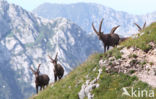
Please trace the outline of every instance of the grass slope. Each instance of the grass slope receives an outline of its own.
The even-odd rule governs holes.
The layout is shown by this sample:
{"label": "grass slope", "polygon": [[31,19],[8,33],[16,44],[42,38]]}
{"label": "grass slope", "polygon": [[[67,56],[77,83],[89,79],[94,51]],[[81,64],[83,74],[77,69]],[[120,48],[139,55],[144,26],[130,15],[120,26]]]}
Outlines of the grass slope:
{"label": "grass slope", "polygon": [[[128,47],[133,46],[141,49],[145,51],[146,53],[151,47],[151,46],[147,44],[152,41],[152,42],[156,43],[156,23],[152,23],[151,25],[146,28],[143,32],[145,33],[137,38],[133,38],[135,39],[130,38],[130,39],[122,43],[121,45],[124,46]],[[141,33],[137,34],[140,35],[140,34]]]}
{"label": "grass slope", "polygon": [[[85,81],[89,79],[91,80],[95,77],[97,76],[98,72],[99,65],[98,65],[100,57],[101,56],[103,56],[105,60],[106,59],[111,56],[115,56],[117,58],[121,58],[120,48],[115,48],[111,50],[104,54],[94,54],[89,57],[88,60],[76,68],[74,70],[61,80],[56,83],[55,83],[53,87],[50,86],[36,96],[31,98],[32,99],[78,99],[78,92],[80,91],[81,87],[81,86]],[[121,73],[119,74],[115,73],[111,73],[111,74],[105,72],[105,68],[103,68],[103,71],[98,82],[100,85],[100,87],[96,89],[95,88],[92,92],[94,95],[94,99],[134,99],[138,97],[122,96],[123,89],[122,91],[123,86],[124,87],[133,87],[135,91],[136,90],[139,88],[142,90],[146,89],[147,90],[151,90],[152,88],[149,85],[138,80],[136,76],[129,76],[125,74]],[[156,43],[156,23],[152,23],[151,25],[144,30],[144,34],[138,38],[130,39],[126,41],[121,44],[121,47],[127,47],[134,46],[139,48],[145,51],[148,51],[150,48],[151,47],[147,44],[152,41]],[[137,98],[140,99],[151,99],[153,98],[143,97],[141,98]],[[96,66],[96,70],[94,72],[93,70]],[[127,90],[130,92],[131,92],[131,90]],[[156,93],[156,89],[154,89]]]}
{"label": "grass slope", "polygon": [[97,77],[98,71],[94,72],[91,71],[96,67],[97,67],[100,54],[99,56],[99,54],[95,54],[91,56],[90,56],[88,60],[84,63],[82,64],[71,72],[65,77],[61,80],[56,83],[55,83],[53,87],[50,87],[45,90],[41,92],[40,92],[38,96],[33,98],[34,99],[76,99],[78,98],[78,94],[77,94],[80,90],[82,83],[84,83],[87,77],[87,74],[89,79],[93,79],[96,75]]}

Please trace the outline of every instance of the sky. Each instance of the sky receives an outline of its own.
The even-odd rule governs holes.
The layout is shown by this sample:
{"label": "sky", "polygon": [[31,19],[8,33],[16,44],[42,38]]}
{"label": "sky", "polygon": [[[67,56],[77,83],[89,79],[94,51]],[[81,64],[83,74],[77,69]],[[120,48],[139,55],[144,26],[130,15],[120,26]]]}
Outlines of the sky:
{"label": "sky", "polygon": [[108,7],[112,8],[116,10],[123,11],[127,12],[131,14],[140,15],[150,13],[156,11],[156,0],[6,0],[10,3],[14,3],[21,6],[25,9],[29,11],[31,11],[35,8],[41,4],[49,2],[50,3],[55,3],[68,4],[80,2],[93,3],[101,4],[107,7]]}

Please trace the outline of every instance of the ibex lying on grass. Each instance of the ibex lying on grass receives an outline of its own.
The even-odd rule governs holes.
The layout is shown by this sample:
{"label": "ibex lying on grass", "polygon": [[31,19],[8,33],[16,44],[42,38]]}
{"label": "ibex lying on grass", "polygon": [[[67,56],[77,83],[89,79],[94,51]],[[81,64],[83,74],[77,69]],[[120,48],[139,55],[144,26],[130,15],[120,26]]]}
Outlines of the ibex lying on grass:
{"label": "ibex lying on grass", "polygon": [[140,32],[145,29],[146,25],[146,22],[145,22],[142,28],[138,25],[139,24],[134,23],[138,28],[139,33]]}
{"label": "ibex lying on grass", "polygon": [[50,58],[51,62],[54,66],[54,73],[55,83],[57,80],[57,76],[60,80],[62,78],[64,74],[64,70],[62,66],[61,65],[57,63],[57,58],[58,52],[55,57],[55,59],[52,59],[49,55],[48,57]]}
{"label": "ibex lying on grass", "polygon": [[120,25],[116,26],[117,27],[112,28],[111,32],[108,34],[103,34],[103,32],[101,32],[102,25],[103,19],[102,19],[99,26],[99,31],[96,30],[92,22],[92,25],[93,29],[95,33],[96,33],[99,38],[99,41],[100,39],[103,43],[104,49],[104,53],[106,50],[106,46],[108,51],[109,47],[109,46],[113,46],[113,47],[117,45],[118,45],[120,37],[119,39],[119,35],[114,33],[115,31]]}
{"label": "ibex lying on grass", "polygon": [[33,67],[30,67],[30,68],[35,76],[36,92],[37,94],[38,92],[38,87],[40,87],[40,90],[44,89],[45,86],[48,86],[49,82],[50,79],[49,79],[48,75],[45,74],[39,75],[39,70],[41,63],[40,65],[39,63],[38,68],[36,71],[31,68]]}

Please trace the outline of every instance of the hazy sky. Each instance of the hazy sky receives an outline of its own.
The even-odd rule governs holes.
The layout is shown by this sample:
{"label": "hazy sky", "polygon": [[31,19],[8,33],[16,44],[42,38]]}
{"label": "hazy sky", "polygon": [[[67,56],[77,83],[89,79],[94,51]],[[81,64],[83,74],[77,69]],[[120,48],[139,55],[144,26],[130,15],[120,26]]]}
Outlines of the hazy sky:
{"label": "hazy sky", "polygon": [[55,3],[65,3],[67,4],[81,2],[93,2],[104,5],[105,6],[110,7],[117,10],[124,11],[128,12],[132,14],[144,14],[156,11],[156,0],[6,0],[12,3],[14,3],[21,6],[25,9],[29,10],[30,11],[35,8],[39,5],[46,2]]}

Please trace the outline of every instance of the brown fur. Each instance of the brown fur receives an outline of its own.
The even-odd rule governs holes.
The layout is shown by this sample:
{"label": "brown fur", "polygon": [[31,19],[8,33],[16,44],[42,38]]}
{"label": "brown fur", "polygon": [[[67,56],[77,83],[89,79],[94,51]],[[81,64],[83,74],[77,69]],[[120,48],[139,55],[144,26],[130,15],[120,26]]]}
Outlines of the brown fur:
{"label": "brown fur", "polygon": [[51,60],[51,62],[54,66],[54,73],[55,83],[57,80],[57,78],[61,79],[62,78],[64,74],[64,70],[62,66],[61,65],[57,63],[57,56],[58,52],[55,57],[55,59],[53,59],[49,56],[48,56]]}
{"label": "brown fur", "polygon": [[99,32],[96,30],[92,22],[92,25],[93,29],[95,33],[96,33],[99,38],[99,40],[100,40],[103,42],[104,50],[105,53],[106,49],[108,50],[110,46],[114,46],[113,47],[119,44],[119,39],[120,39],[118,34],[114,33],[115,31],[119,26],[120,25],[117,26],[112,28],[111,32],[109,34],[105,34],[102,32],[101,31],[103,19],[102,19],[100,23],[99,30]]}
{"label": "brown fur", "polygon": [[36,89],[36,93],[38,93],[38,87],[40,87],[40,90],[44,89],[45,86],[48,86],[49,82],[50,79],[49,79],[48,75],[45,74],[39,75],[39,68],[41,64],[39,64],[38,68],[35,72],[30,66],[30,68],[35,76],[35,81]]}

